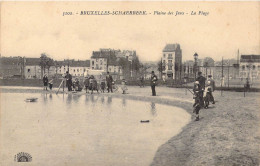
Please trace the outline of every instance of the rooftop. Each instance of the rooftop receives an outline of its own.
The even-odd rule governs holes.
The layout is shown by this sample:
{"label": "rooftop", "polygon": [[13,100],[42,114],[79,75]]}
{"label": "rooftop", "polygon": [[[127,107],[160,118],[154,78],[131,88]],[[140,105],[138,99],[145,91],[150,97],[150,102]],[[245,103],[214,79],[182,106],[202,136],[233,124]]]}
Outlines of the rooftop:
{"label": "rooftop", "polygon": [[163,52],[173,52],[177,50],[178,49],[180,49],[180,45],[176,43],[177,44],[168,44],[164,47]]}
{"label": "rooftop", "polygon": [[240,62],[260,62],[260,55],[241,55]]}

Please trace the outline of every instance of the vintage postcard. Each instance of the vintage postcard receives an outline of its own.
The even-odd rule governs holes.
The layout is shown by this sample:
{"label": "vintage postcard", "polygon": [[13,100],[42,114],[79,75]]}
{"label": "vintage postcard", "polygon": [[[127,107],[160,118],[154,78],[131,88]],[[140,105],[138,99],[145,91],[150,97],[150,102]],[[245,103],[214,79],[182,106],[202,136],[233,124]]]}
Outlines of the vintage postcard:
{"label": "vintage postcard", "polygon": [[182,166],[229,166],[233,165],[258,166],[260,154],[259,112],[260,80],[260,2],[230,1],[223,2],[205,1],[201,2],[179,1],[101,1],[27,2],[5,1],[0,3],[0,118],[0,166],[28,165],[35,166]]}

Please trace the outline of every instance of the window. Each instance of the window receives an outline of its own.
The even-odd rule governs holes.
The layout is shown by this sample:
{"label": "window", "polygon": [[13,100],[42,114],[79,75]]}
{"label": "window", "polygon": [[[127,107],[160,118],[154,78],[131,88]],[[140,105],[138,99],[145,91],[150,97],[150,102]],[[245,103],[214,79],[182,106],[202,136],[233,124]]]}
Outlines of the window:
{"label": "window", "polygon": [[77,70],[74,69],[73,71],[75,72]]}
{"label": "window", "polygon": [[79,72],[79,69],[77,69],[77,72]]}
{"label": "window", "polygon": [[255,70],[256,66],[254,64],[253,66],[253,70]]}
{"label": "window", "polygon": [[168,60],[168,70],[172,70],[172,60]]}
{"label": "window", "polygon": [[27,73],[30,73],[30,69],[26,70],[29,72]]}
{"label": "window", "polygon": [[168,54],[168,58],[172,58],[172,54]]}
{"label": "window", "polygon": [[245,70],[245,65],[242,65],[242,70]]}
{"label": "window", "polygon": [[166,54],[163,54],[164,59],[166,56]]}
{"label": "window", "polygon": [[95,63],[93,59],[92,64],[93,66]]}

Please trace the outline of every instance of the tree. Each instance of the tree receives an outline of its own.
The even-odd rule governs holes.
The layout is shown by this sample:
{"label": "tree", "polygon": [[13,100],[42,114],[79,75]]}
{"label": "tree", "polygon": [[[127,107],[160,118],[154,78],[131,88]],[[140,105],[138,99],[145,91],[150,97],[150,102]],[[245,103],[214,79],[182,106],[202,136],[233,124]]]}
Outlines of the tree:
{"label": "tree", "polygon": [[139,60],[139,57],[138,56],[134,56],[134,57],[132,61],[132,68],[133,72],[134,70],[137,76],[137,73],[141,72],[138,70],[141,68],[141,64]]}
{"label": "tree", "polygon": [[54,65],[54,63],[53,59],[49,58],[46,53],[42,53],[40,59],[41,73],[42,78],[45,73],[45,70],[48,69],[48,73],[49,75],[49,71],[50,67]]}
{"label": "tree", "polygon": [[162,73],[165,69],[165,65],[164,67],[163,63],[161,59],[160,62],[159,60],[157,64],[158,68],[159,73],[160,71],[161,79],[162,77]]}

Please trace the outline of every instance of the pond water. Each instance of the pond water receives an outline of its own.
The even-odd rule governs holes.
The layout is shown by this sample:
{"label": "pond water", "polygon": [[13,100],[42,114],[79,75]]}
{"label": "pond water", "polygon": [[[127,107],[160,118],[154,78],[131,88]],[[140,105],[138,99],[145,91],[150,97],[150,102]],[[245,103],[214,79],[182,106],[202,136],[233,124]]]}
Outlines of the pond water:
{"label": "pond water", "polygon": [[[190,120],[190,116],[184,109],[155,103],[138,101],[99,95],[52,94],[28,93],[1,93],[1,100],[1,157],[3,165],[14,165],[19,163],[14,162],[14,155],[20,152],[24,152],[29,153],[32,157],[32,165],[57,166],[68,165],[105,166],[103,165],[120,166],[145,166],[150,164],[159,146],[165,143],[172,137],[180,132],[182,127],[186,125]],[[27,97],[38,97],[38,102],[24,102]],[[149,120],[149,123],[140,123],[141,120]]]}

